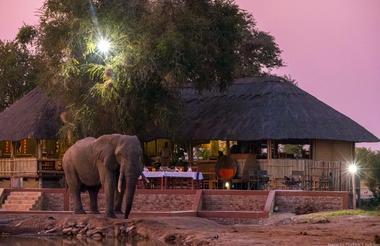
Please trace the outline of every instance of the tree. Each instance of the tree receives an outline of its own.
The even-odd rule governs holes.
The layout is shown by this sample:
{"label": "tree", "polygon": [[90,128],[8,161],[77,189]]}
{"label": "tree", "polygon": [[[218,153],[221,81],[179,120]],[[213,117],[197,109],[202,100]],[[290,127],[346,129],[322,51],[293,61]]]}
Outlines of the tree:
{"label": "tree", "polygon": [[[35,87],[37,78],[39,60],[28,48],[27,46],[32,40],[36,34],[31,33],[34,29],[31,27],[25,26],[21,28],[17,38],[13,41],[0,41],[0,111],[2,111],[16,100],[18,99]],[[27,33],[27,29],[29,30],[29,34]]]}
{"label": "tree", "polygon": [[380,200],[380,151],[373,151],[369,149],[365,148],[357,148],[356,151],[356,158],[362,170],[360,174],[364,180],[365,179],[369,188],[376,198]]}
{"label": "tree", "polygon": [[[200,91],[217,87],[222,90],[228,87],[234,78],[244,76],[258,76],[275,67],[281,66],[280,51],[272,36],[257,29],[253,17],[240,9],[232,0],[98,0],[83,1],[79,0],[48,0],[44,3],[39,31],[39,50],[47,67],[41,77],[42,84],[57,95],[63,95],[71,113],[74,130],[78,136],[97,135],[112,132],[130,133],[143,135],[150,129],[158,127],[169,130],[175,123],[181,108],[179,87],[190,84]],[[110,54],[105,54],[98,50],[96,44],[101,39],[110,40],[112,48]]]}

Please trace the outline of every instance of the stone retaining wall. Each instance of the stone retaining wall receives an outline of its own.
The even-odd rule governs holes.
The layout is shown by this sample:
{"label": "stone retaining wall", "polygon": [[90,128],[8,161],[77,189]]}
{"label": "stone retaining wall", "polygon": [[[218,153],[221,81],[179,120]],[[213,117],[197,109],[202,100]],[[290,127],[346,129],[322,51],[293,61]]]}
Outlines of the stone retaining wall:
{"label": "stone retaining wall", "polygon": [[228,191],[222,190],[204,190],[202,196],[202,210],[213,211],[260,211],[264,210],[264,208],[268,194],[268,191],[248,191],[232,190]]}
{"label": "stone retaining wall", "polygon": [[[165,191],[155,190],[138,190],[135,194],[132,212],[147,211],[185,211],[192,210],[194,205],[196,191],[186,190],[169,190]],[[51,193],[45,192],[43,195],[42,210],[60,211],[64,210],[64,193]],[[100,211],[105,210],[105,195],[101,191],[98,195],[98,207]],[[88,211],[90,207],[89,196],[87,192],[81,194],[84,209]],[[74,210],[74,203],[70,194],[70,210]],[[125,206],[125,200],[123,203],[123,209]]]}
{"label": "stone retaining wall", "polygon": [[[313,207],[317,211],[348,209],[348,192],[329,192],[295,191],[286,190],[280,191],[264,191],[222,190],[182,190],[178,189],[168,190],[146,190],[142,189],[136,191],[134,203],[131,216],[197,216],[211,219],[223,224],[244,223],[253,223],[253,221],[263,218],[268,217],[272,211],[273,205],[277,207],[279,212],[295,212],[296,208],[308,205]],[[29,189],[29,190],[43,193],[41,201],[39,205],[41,210],[60,211],[65,210],[65,204],[68,209],[73,211],[73,199],[62,189]],[[104,210],[105,206],[104,193],[100,192],[98,199],[99,210]],[[85,210],[89,210],[89,200],[88,193],[82,193],[82,199]],[[14,192],[18,192],[10,189],[5,189],[5,193]]]}
{"label": "stone retaining wall", "polygon": [[315,209],[315,211],[324,211],[335,210],[348,209],[348,192],[342,192],[328,191],[324,192],[312,191],[276,191],[275,198],[275,206],[277,206],[279,212],[295,212],[295,209],[299,207],[303,207],[307,205]]}

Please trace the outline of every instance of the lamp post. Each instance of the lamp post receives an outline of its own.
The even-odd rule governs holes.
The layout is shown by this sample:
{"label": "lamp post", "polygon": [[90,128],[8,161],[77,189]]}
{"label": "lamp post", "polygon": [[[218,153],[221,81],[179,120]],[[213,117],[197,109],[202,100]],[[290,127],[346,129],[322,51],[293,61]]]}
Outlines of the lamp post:
{"label": "lamp post", "polygon": [[358,166],[354,163],[353,163],[349,165],[348,170],[351,173],[352,177],[352,192],[353,196],[352,199],[353,205],[353,209],[356,209],[356,197],[355,180],[355,176],[358,170]]}

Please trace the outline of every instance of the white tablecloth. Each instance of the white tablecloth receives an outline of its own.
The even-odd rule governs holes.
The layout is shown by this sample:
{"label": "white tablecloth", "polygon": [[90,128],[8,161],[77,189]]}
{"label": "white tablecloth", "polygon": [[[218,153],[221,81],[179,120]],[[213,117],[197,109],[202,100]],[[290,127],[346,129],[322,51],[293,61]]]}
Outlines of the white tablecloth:
{"label": "white tablecloth", "polygon": [[[151,178],[170,177],[187,178],[191,178],[195,180],[197,179],[197,172],[177,172],[161,171],[153,172],[147,171],[145,171],[143,172],[146,178]],[[198,180],[203,180],[203,174],[200,172],[199,171]]]}

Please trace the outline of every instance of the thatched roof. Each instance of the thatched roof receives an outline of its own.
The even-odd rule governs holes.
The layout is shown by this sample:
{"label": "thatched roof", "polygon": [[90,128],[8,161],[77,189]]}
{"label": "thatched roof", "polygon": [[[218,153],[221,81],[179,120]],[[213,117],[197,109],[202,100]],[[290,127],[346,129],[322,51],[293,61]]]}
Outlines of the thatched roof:
{"label": "thatched roof", "polygon": [[180,129],[179,134],[187,139],[200,140],[216,139],[235,140],[296,139],[318,139],[360,142],[377,142],[379,139],[355,122],[291,83],[276,77],[250,78],[236,80],[232,86],[225,92],[213,91],[204,93],[200,95],[197,91],[190,87],[183,90],[183,94],[185,109],[183,124]]}
{"label": "thatched roof", "polygon": [[54,103],[42,90],[43,89],[37,87],[3,111],[0,115],[0,141],[5,140],[10,140],[15,141],[27,138],[44,139],[52,139],[56,138],[60,127],[60,121],[59,116],[63,108]]}
{"label": "thatched roof", "polygon": [[[221,93],[215,90],[200,94],[191,87],[182,89],[182,97],[184,101],[183,121],[178,128],[177,137],[188,140],[207,140],[214,139],[223,140],[310,139],[336,140],[358,142],[378,142],[379,139],[355,122],[296,86],[279,78],[274,77],[262,78],[239,79],[226,91]],[[29,137],[40,139],[56,138],[60,125],[59,115],[62,109],[44,94],[41,89],[36,88],[0,114],[0,140],[17,140]],[[165,131],[155,130],[143,138],[147,140],[159,137],[168,137]]]}

